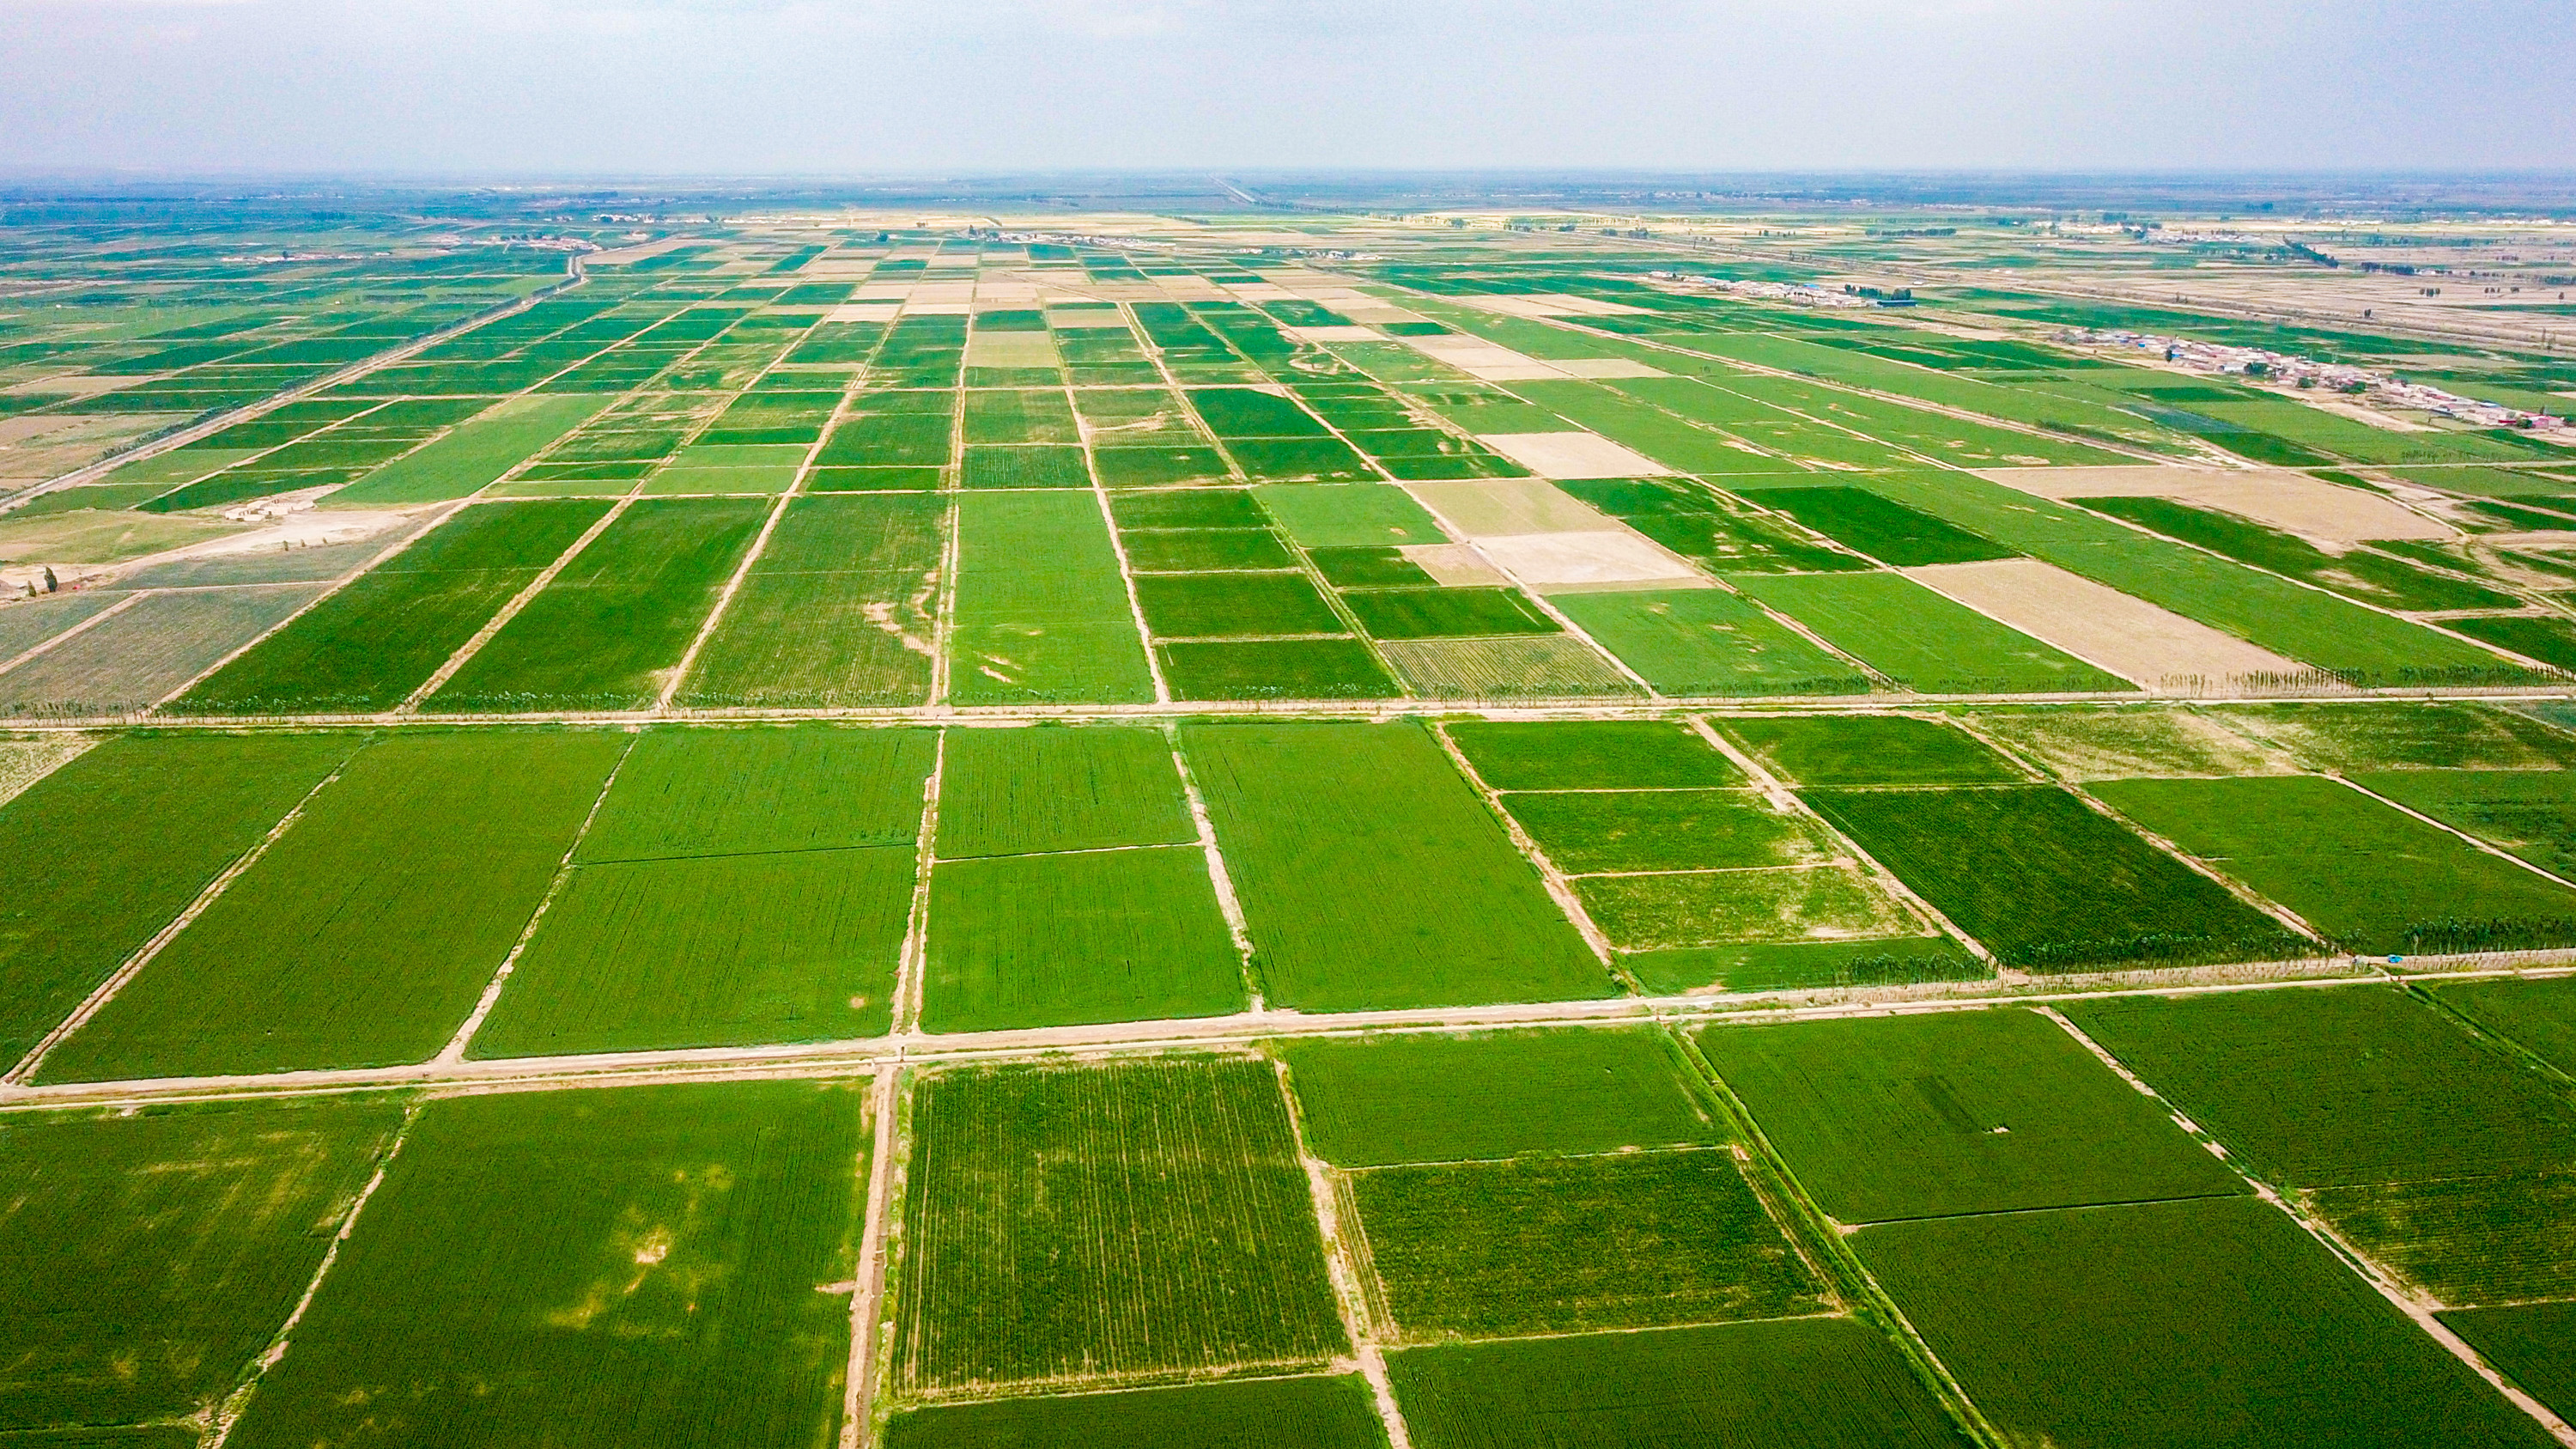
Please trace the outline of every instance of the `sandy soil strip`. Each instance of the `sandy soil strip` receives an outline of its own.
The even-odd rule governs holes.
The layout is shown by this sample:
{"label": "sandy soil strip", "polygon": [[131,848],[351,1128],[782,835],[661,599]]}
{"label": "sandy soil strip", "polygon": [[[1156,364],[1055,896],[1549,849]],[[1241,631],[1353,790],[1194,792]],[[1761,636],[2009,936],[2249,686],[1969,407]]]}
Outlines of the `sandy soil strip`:
{"label": "sandy soil strip", "polygon": [[1606,532],[1620,529],[1618,521],[1561,491],[1543,478],[1401,483],[1401,486],[1436,516],[1455,535],[1472,541],[1493,537],[1534,534]]}
{"label": "sandy soil strip", "polygon": [[1480,435],[1476,441],[1548,479],[1622,478],[1666,475],[1672,471],[1638,453],[1605,437],[1585,431]]}
{"label": "sandy soil strip", "polygon": [[1179,744],[1177,722],[1165,722],[1164,730],[1201,850],[1206,861],[1214,893],[1238,954],[1239,972],[1251,1014],[1257,1015],[1265,1011],[1265,1002],[1253,964],[1253,946],[1239,898],[1214,831],[1211,818],[1184,751]]}
{"label": "sandy soil strip", "polygon": [[2038,560],[2022,558],[1903,569],[1904,575],[2007,625],[2154,692],[2188,693],[2249,675],[2303,676],[2310,668],[2215,629]]}
{"label": "sandy soil strip", "polygon": [[1702,588],[1715,586],[1713,581],[1654,541],[1627,529],[1498,537],[1481,540],[1482,550],[1520,583],[1534,590],[1563,590],[1563,586],[1593,586]]}
{"label": "sandy soil strip", "polygon": [[859,1449],[872,1441],[874,1388],[878,1361],[877,1345],[889,1256],[888,1225],[899,1144],[896,1133],[902,1072],[892,1067],[879,1076],[869,1097],[874,1141],[851,1313],[851,1354],[846,1376],[840,1449]]}
{"label": "sandy soil strip", "polygon": [[2332,483],[2286,469],[2224,470],[2152,465],[1978,470],[1981,476],[2044,498],[2111,497],[2152,497],[2217,509],[2313,539],[2346,544],[2369,540],[2449,540],[2459,533],[2441,521],[2413,512],[2386,495]]}

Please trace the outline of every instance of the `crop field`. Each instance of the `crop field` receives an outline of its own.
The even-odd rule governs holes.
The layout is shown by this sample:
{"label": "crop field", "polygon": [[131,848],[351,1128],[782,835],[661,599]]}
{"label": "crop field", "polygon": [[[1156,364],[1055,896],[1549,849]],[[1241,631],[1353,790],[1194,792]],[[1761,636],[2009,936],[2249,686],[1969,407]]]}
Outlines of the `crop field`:
{"label": "crop field", "polygon": [[1886,1337],[1851,1318],[1803,1319],[1415,1348],[1389,1355],[1388,1366],[1415,1442],[1425,1449],[1546,1449],[1565,1444],[1794,1444],[1825,1449],[1943,1449],[1969,1443]]}
{"label": "crop field", "polygon": [[2241,1190],[2237,1178],[2192,1142],[2162,1113],[2054,1024],[2031,1011],[2000,1009],[1894,1019],[1710,1028],[1698,1037],[1700,1049],[1826,1213],[1848,1223],[2217,1195]]}
{"label": "crop field", "polygon": [[[1425,731],[1413,724],[1192,724],[1181,736],[1242,898],[1259,977],[1270,1001],[1311,1010],[1578,998],[1611,995],[1615,986],[1546,894],[1538,877]],[[1365,868],[1375,883],[1364,896],[1345,890],[1346,872]]]}
{"label": "crop field", "polygon": [[669,671],[676,668],[767,514],[768,504],[751,501],[648,500],[631,505],[575,556],[426,702],[441,712],[505,712],[535,709],[633,709],[653,704]]}
{"label": "crop field", "polygon": [[1166,1446],[1170,1449],[1383,1449],[1387,1436],[1364,1383],[1355,1376],[1310,1376],[1205,1383],[1192,1386],[1046,1398],[1021,1398],[918,1409],[897,1416],[887,1430],[888,1449],[1033,1449],[1054,1444],[1107,1443]]}
{"label": "crop field", "polygon": [[1178,1061],[967,1071],[933,1076],[916,1091],[895,1376],[903,1392],[928,1399],[1015,1386],[1108,1383],[1233,1366],[1322,1363],[1348,1347],[1325,1276],[1313,1209],[1274,1070],[1261,1061]]}
{"label": "crop field", "polygon": [[1990,1420],[2015,1441],[2113,1446],[2310,1444],[2363,1446],[2436,1441],[2458,1445],[2545,1445],[2547,1433],[2503,1401],[2273,1207],[2245,1197],[1901,1222],[1866,1228],[1851,1243]]}
{"label": "crop field", "polygon": [[243,1445],[305,1445],[360,1436],[391,1443],[612,1445],[636,1442],[792,1447],[827,1442],[839,1422],[850,1322],[842,1298],[816,1290],[853,1270],[865,1161],[862,1093],[846,1085],[785,1082],[645,1087],[452,1099],[425,1107],[281,1361],[262,1380],[232,1437]]}
{"label": "crop field", "polygon": [[774,1445],[806,1449],[1544,1449],[2546,1443],[2532,1398],[2576,1410],[2576,688],[2576,461],[2554,328],[2546,185],[2455,215],[2416,202],[2339,232],[2306,195],[2072,181],[1830,205],[1552,177],[1478,200],[1475,180],[1175,175],[1048,198],[968,176],[937,195],[689,184],[637,206],[494,186],[13,196],[1,241],[0,487],[0,1323],[0,1446]]}
{"label": "crop field", "polygon": [[361,742],[352,736],[270,735],[244,737],[142,735],[107,742],[30,786],[0,807],[0,827],[55,843],[0,884],[0,1053],[15,1063],[80,1002],[339,767]]}
{"label": "crop field", "polygon": [[44,1064],[47,1080],[168,1076],[417,1061],[432,1055],[463,1020],[537,906],[627,740],[613,734],[483,733],[394,737],[361,749],[266,854]]}
{"label": "crop field", "polygon": [[1283,1041],[1276,1050],[1287,1063],[1307,1140],[1318,1157],[1343,1168],[1498,1159],[1536,1153],[1601,1153],[1708,1142],[1722,1134],[1680,1057],[1661,1035],[1636,1029],[1461,1035],[1392,1034],[1358,1040]]}
{"label": "crop field", "polygon": [[608,505],[574,499],[469,507],[242,654],[172,703],[173,712],[234,715],[286,713],[371,713],[400,704],[605,513]]}
{"label": "crop field", "polygon": [[2312,945],[2058,788],[2005,786],[1910,790],[1826,789],[1804,793],[1817,810],[2006,964],[2058,971],[2114,961],[2204,961],[2309,954]]}
{"label": "crop field", "polygon": [[81,1442],[78,1430],[149,1422],[178,1423],[227,1393],[281,1326],[322,1259],[328,1236],[403,1121],[400,1107],[382,1101],[329,1099],[294,1104],[188,1108],[122,1120],[83,1113],[14,1119],[0,1131],[0,1234],[12,1271],[0,1277],[0,1301],[12,1326],[8,1363],[0,1373],[0,1437],[23,1442]]}
{"label": "crop field", "polygon": [[1396,1335],[1411,1341],[1510,1336],[1794,1316],[1831,1309],[1818,1283],[1753,1191],[1730,1150],[1712,1149],[1377,1168],[1354,1174],[1352,1188]]}
{"label": "crop field", "polygon": [[2422,954],[2576,944],[2576,891],[2334,781],[2305,775],[2245,779],[2105,782],[2092,787],[2100,797],[2130,818],[2294,911],[2331,939],[2371,954]]}

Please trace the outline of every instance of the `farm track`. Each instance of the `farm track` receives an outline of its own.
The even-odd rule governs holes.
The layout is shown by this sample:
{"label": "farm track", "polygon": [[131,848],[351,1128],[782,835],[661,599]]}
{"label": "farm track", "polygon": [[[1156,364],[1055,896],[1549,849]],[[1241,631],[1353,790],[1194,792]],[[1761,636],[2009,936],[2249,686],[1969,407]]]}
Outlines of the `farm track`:
{"label": "farm track", "polygon": [[1675,1026],[1804,1020],[2025,1006],[2136,995],[2187,995],[2576,974],[2576,949],[2528,952],[2503,965],[2491,957],[2458,958],[2458,968],[2401,971],[2349,958],[2095,975],[1840,989],[1807,988],[1729,997],[1665,996],[1315,1014],[1267,1010],[1210,1018],[937,1034],[914,1031],[835,1042],[657,1050],[530,1058],[440,1059],[402,1066],[36,1085],[0,1082],[0,1112],[404,1089],[456,1094],[629,1084],[660,1079],[741,1079],[861,1076],[888,1069],[1065,1057],[1093,1059],[1189,1048],[1238,1047],[1281,1038],[1350,1035],[1381,1031],[1444,1031],[1648,1022]]}

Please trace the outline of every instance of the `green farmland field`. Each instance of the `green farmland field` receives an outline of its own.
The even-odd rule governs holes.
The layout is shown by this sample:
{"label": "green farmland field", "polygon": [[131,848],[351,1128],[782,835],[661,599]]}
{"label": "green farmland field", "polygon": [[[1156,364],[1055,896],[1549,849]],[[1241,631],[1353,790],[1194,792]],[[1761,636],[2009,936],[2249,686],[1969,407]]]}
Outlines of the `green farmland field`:
{"label": "green farmland field", "polygon": [[46,1078],[64,1080],[251,1072],[418,1061],[433,1055],[465,1018],[540,901],[627,739],[613,734],[481,732],[408,736],[381,741],[358,753],[268,853],[46,1062]]}
{"label": "green farmland field", "polygon": [[1503,805],[1557,868],[1568,873],[1731,869],[1818,864],[1836,853],[1811,820],[1779,809],[1752,790],[1543,791],[1503,795]]}
{"label": "green farmland field", "polygon": [[1166,1449],[1383,1449],[1387,1437],[1366,1383],[1356,1376],[1315,1376],[1197,1384],[1186,1387],[1042,1398],[1022,1398],[921,1409],[898,1415],[886,1430],[889,1449],[1049,1449],[1072,1444],[1121,1444]]}
{"label": "green farmland field", "polygon": [[2500,1033],[2561,1071],[2576,1075],[2576,981],[2504,979],[2445,984],[2431,988],[2435,996],[2487,1029]]}
{"label": "green farmland field", "polygon": [[1828,642],[1903,687],[1930,694],[2029,693],[2130,690],[2128,683],[1899,575],[1876,570],[1860,573],[1736,575],[1730,581],[1758,600],[1809,626]]}
{"label": "green farmland field", "polygon": [[1826,486],[1743,491],[1742,496],[1761,506],[1782,512],[1809,528],[1860,553],[1897,568],[2009,558],[2017,551],[1870,491],[1856,487]]}
{"label": "green farmland field", "polygon": [[913,847],[918,842],[925,786],[936,752],[935,733],[920,729],[878,729],[809,724],[734,728],[659,728],[637,736],[578,848],[581,863],[883,846]]}
{"label": "green farmland field", "polygon": [[955,729],[947,735],[941,787],[941,826],[936,847],[942,859],[1190,842],[1197,838],[1182,793],[1171,740],[1157,729],[1108,725],[1067,728],[1041,725],[1027,729]]}
{"label": "green farmland field", "polygon": [[1464,1036],[1391,1034],[1352,1040],[1285,1041],[1275,1050],[1287,1062],[1310,1148],[1317,1156],[1344,1168],[1501,1158],[1530,1153],[1593,1153],[1707,1142],[1721,1135],[1709,1109],[1687,1080],[1686,1068],[1670,1043],[1652,1031],[1605,1029]]}
{"label": "green farmland field", "polygon": [[49,846],[0,879],[0,1054],[14,1064],[234,860],[252,847],[358,747],[354,735],[136,736],[103,743],[0,806],[0,825],[19,838],[41,837]]}
{"label": "green farmland field", "polygon": [[1707,1445],[1737,1449],[1957,1449],[1969,1443],[1888,1338],[1849,1317],[1805,1319],[1417,1348],[1388,1355],[1388,1368],[1415,1444],[1427,1449],[1616,1449],[1622,1446]]}
{"label": "green farmland field", "polygon": [[2232,729],[2285,750],[2317,768],[2347,773],[2420,769],[2459,770],[2524,770],[2576,766],[2576,737],[2537,718],[2473,703],[2407,703],[2313,704],[2293,707],[2254,705],[2214,707],[2208,714]]}
{"label": "green farmland field", "polygon": [[449,712],[545,709],[635,709],[653,704],[667,672],[678,665],[772,506],[763,500],[649,499],[632,505],[603,531],[426,702],[425,708]]}
{"label": "green farmland field", "polygon": [[940,584],[945,505],[930,494],[815,495],[792,500],[676,696],[677,702],[693,706],[826,707],[926,704],[932,679],[932,637]]}
{"label": "green farmland field", "polygon": [[579,427],[601,411],[606,401],[596,395],[530,396],[509,400],[331,496],[334,507],[385,507],[467,497],[496,481],[515,466]]}
{"label": "green farmland field", "polygon": [[2576,1106],[2539,1074],[2480,1043],[2437,1013],[2387,987],[2350,987],[2324,991],[2091,1001],[2068,1006],[2067,1016],[2259,1171],[2300,1187],[2493,1174],[2576,1162]]}
{"label": "green farmland field", "polygon": [[2445,1313],[2441,1320],[2515,1383],[2564,1418],[2576,1413],[2576,1302],[2555,1302]]}
{"label": "green farmland field", "polygon": [[470,1049],[477,1058],[843,1039],[887,1031],[896,969],[913,891],[916,855],[908,846],[602,862],[579,866],[544,917]]}
{"label": "green farmland field", "polygon": [[[1185,725],[1181,736],[1242,900],[1265,993],[1274,1003],[1315,1010],[1581,998],[1613,994],[1614,987],[1497,823],[1424,729],[1417,724],[1266,723]],[[1351,890],[1350,871],[1366,868],[1370,889]]]}
{"label": "green farmland field", "polygon": [[2360,952],[2413,954],[2576,944],[2576,893],[2335,781],[2303,775],[2241,779],[2104,782],[2093,788],[2112,807],[2296,912],[2328,936]]}
{"label": "green farmland field", "polygon": [[8,1356],[0,1369],[0,1443],[68,1444],[79,1436],[25,1432],[182,1419],[227,1392],[283,1323],[320,1263],[331,1233],[402,1121],[399,1106],[361,1099],[324,1099],[286,1104],[166,1109],[127,1119],[90,1116],[14,1117],[0,1131],[0,1311],[11,1325]]}
{"label": "green farmland field", "polygon": [[2354,782],[2373,793],[2505,849],[2521,859],[2563,878],[2576,874],[2576,772],[2559,770],[2399,770],[2357,775]]}
{"label": "green farmland field", "polygon": [[779,1082],[638,1087],[463,1098],[427,1106],[280,1363],[262,1383],[230,1441],[254,1449],[354,1442],[392,1446],[613,1446],[644,1442],[711,1449],[807,1449],[832,1442],[850,1344],[847,1299],[818,1289],[852,1275],[866,1164],[863,1093],[846,1083]]}
{"label": "green farmland field", "polygon": [[2030,1011],[2000,1009],[1887,1019],[1708,1028],[1698,1038],[1702,1051],[1822,1209],[1849,1223],[2240,1192],[2239,1180],[2055,1024]]}
{"label": "green farmland field", "polygon": [[1821,1287],[1748,1184],[1732,1150],[1714,1149],[1379,1168],[1354,1175],[1352,1189],[1396,1334],[1409,1341],[1509,1336],[1793,1316],[1829,1309]]}
{"label": "green farmland field", "polygon": [[1838,789],[1805,792],[1817,810],[2008,965],[2061,970],[2114,961],[2250,959],[2306,954],[2314,949],[2254,909],[2055,787],[2001,787],[1890,791]]}
{"label": "green farmland field", "polygon": [[607,504],[576,499],[471,506],[242,654],[173,703],[172,712],[251,715],[267,713],[367,713],[396,707],[607,511]]}
{"label": "green farmland field", "polygon": [[954,1396],[1018,1385],[1095,1383],[1241,1364],[1319,1363],[1347,1349],[1324,1269],[1314,1210],[1274,1071],[1266,1062],[1160,1060],[1098,1066],[970,1070],[934,1076],[917,1087],[894,1375],[902,1390],[920,1397]]}
{"label": "green farmland field", "polygon": [[1869,687],[1866,677],[1738,597],[1717,589],[1557,595],[1553,602],[1560,611],[1656,689],[1672,696],[1712,696],[1864,693]]}
{"label": "green farmland field", "polygon": [[1221,1015],[1245,1009],[1241,959],[1217,904],[1204,853],[1194,844],[1174,847],[1096,850],[1054,855],[1001,856],[939,863],[932,877],[921,1025],[928,1031],[963,1031]]}
{"label": "green farmland field", "polygon": [[1937,785],[2019,782],[2025,778],[2011,763],[1955,727],[1939,721],[1904,715],[1794,715],[1726,717],[1719,727],[1774,773],[1796,786]]}
{"label": "green farmland field", "polygon": [[1501,791],[1688,788],[1741,786],[1749,783],[1741,770],[1685,723],[1644,721],[1507,722],[1463,719],[1444,728],[1486,784]]}
{"label": "green farmland field", "polygon": [[2546,1445],[2547,1434],[2428,1338],[2275,1207],[2246,1197],[1894,1223],[1865,1229],[1851,1244],[2008,1442],[2151,1448],[2300,1444],[2325,1449],[2437,1442],[2456,1446]]}
{"label": "green farmland field", "polygon": [[1125,704],[1153,698],[1146,658],[1097,500],[1086,492],[971,493],[958,501],[959,562],[951,653],[951,697],[958,703],[1092,702]]}

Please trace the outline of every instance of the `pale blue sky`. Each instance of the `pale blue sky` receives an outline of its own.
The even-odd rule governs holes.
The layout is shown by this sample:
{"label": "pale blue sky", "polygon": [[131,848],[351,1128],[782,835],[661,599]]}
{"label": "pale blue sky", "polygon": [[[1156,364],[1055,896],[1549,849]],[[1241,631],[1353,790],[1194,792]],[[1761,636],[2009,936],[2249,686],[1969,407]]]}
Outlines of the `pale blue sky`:
{"label": "pale blue sky", "polygon": [[0,0],[0,167],[539,173],[803,172],[1031,168],[1489,167],[1764,168],[2576,168],[2576,13],[2565,0],[1771,0],[1689,4],[1667,0],[375,0]]}

